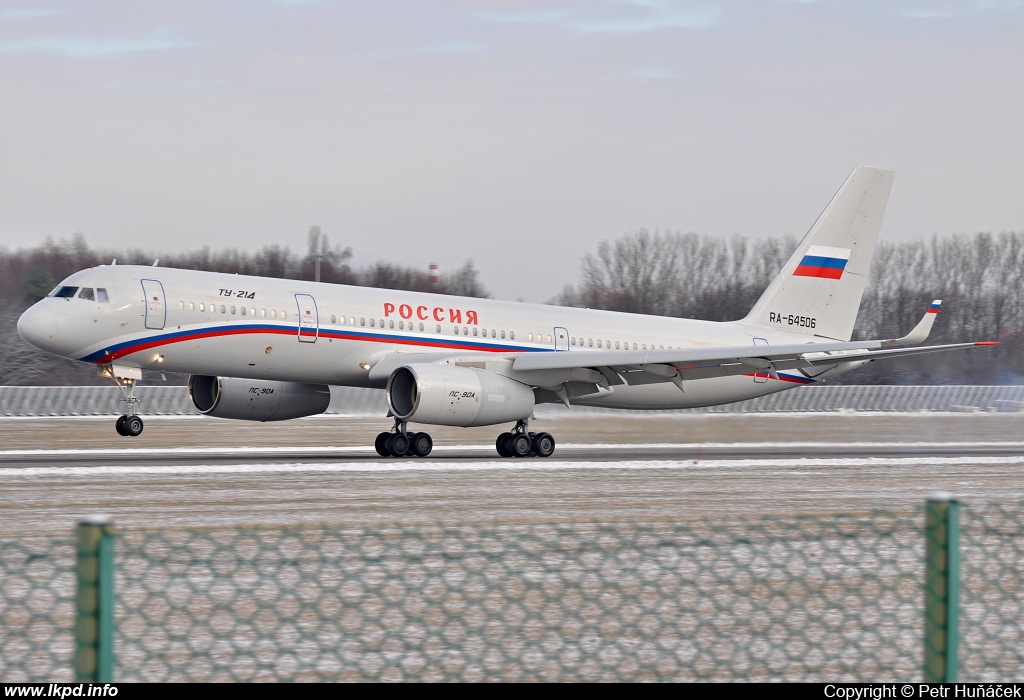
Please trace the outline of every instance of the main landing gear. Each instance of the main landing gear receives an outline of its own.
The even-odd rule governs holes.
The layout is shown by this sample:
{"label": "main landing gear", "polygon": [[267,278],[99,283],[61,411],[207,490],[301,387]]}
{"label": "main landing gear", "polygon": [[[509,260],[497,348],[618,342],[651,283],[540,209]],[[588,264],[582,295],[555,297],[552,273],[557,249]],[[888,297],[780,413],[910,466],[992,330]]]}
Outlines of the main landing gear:
{"label": "main landing gear", "polygon": [[529,433],[528,419],[518,422],[511,432],[502,433],[497,439],[495,444],[498,454],[503,457],[515,457],[520,458],[533,455],[541,457],[549,457],[555,451],[555,439],[548,433]]}
{"label": "main landing gear", "polygon": [[384,457],[404,457],[408,456],[425,457],[432,451],[432,439],[430,435],[424,432],[407,432],[407,423],[400,421],[396,419],[394,427],[391,432],[383,432],[378,435],[375,441],[375,448],[378,454]]}
{"label": "main landing gear", "polygon": [[135,437],[142,433],[144,426],[143,420],[135,414],[135,408],[139,400],[135,395],[135,380],[131,378],[121,378],[113,377],[121,390],[127,405],[126,414],[121,416],[116,420],[115,429],[120,436]]}

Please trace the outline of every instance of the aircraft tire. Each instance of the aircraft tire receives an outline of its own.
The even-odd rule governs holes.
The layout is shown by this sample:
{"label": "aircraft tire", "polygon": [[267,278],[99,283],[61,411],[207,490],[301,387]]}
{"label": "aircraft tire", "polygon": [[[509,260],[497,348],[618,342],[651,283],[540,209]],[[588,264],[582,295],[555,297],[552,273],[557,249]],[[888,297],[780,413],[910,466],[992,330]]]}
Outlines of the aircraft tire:
{"label": "aircraft tire", "polygon": [[391,452],[387,450],[385,444],[391,433],[385,432],[381,432],[376,437],[374,446],[376,451],[380,456],[385,457],[391,456]]}
{"label": "aircraft tire", "polygon": [[118,417],[115,423],[115,430],[119,435],[127,437],[128,435],[124,428],[124,424],[127,418],[126,414]]}
{"label": "aircraft tire", "polygon": [[508,446],[508,439],[511,437],[511,433],[507,432],[500,434],[496,440],[495,446],[499,456],[506,458],[511,457],[512,453]]}
{"label": "aircraft tire", "polygon": [[525,457],[529,455],[533,447],[532,442],[528,435],[520,433],[511,437],[508,441],[508,446],[513,456],[517,458]]}
{"label": "aircraft tire", "polygon": [[143,432],[144,424],[142,420],[139,416],[131,416],[126,418],[123,425],[126,434],[132,437],[135,437],[139,435]]}
{"label": "aircraft tire", "polygon": [[411,451],[416,457],[425,457],[430,454],[432,447],[432,439],[430,435],[424,432],[413,434],[412,438]]}
{"label": "aircraft tire", "polygon": [[532,441],[533,453],[540,457],[548,457],[552,455],[555,449],[555,440],[550,434],[543,432],[535,435]]}
{"label": "aircraft tire", "polygon": [[389,447],[393,456],[404,456],[409,453],[410,443],[410,439],[408,436],[401,433],[396,433],[390,436]]}

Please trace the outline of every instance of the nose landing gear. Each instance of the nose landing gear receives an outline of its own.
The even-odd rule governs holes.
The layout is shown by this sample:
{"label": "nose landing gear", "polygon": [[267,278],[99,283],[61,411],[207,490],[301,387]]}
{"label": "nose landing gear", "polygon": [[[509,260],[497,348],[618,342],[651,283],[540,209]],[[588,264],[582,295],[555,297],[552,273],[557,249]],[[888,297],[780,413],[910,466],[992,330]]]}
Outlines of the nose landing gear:
{"label": "nose landing gear", "polygon": [[127,368],[112,365],[100,367],[100,375],[112,378],[120,389],[123,395],[123,401],[127,404],[126,413],[118,418],[115,423],[115,430],[119,435],[127,437],[136,437],[142,433],[144,426],[143,420],[136,413],[136,406],[140,400],[135,394],[136,382],[141,376],[141,370],[136,368]]}

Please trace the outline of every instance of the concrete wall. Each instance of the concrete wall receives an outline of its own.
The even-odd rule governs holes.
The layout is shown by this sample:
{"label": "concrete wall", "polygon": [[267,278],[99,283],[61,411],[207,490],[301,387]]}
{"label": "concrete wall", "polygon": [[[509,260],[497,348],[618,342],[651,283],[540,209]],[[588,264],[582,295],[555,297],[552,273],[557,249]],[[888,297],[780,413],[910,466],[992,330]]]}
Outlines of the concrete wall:
{"label": "concrete wall", "polygon": [[[683,412],[731,413],[754,412],[873,411],[912,412],[928,411],[1017,412],[1024,410],[1024,386],[809,386],[797,388],[750,401]],[[0,417],[119,415],[124,410],[118,387],[7,387],[0,387]],[[141,415],[194,415],[185,386],[145,386],[138,388]],[[387,412],[384,391],[374,389],[332,388],[332,400],[328,412],[334,414],[384,416]],[[537,408],[537,414],[546,416],[605,413],[610,410],[576,407],[570,411],[559,405],[545,405]]]}

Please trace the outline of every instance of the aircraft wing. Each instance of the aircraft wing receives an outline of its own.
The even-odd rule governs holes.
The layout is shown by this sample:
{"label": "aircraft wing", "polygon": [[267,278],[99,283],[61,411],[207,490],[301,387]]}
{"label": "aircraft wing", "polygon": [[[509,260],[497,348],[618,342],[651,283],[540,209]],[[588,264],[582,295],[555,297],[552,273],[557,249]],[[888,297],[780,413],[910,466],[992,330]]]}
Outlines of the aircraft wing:
{"label": "aircraft wing", "polygon": [[883,349],[889,341],[869,341],[838,343],[813,343],[794,345],[729,346],[684,348],[667,350],[627,351],[591,351],[524,353],[517,356],[512,367],[516,371],[592,367],[662,364],[681,369],[727,363],[751,363],[761,366],[764,361],[787,367],[796,367],[806,364],[835,364],[847,361],[860,361],[999,344],[992,342],[975,342],[908,348]]}
{"label": "aircraft wing", "polygon": [[819,374],[826,368],[852,362],[865,363],[869,361],[998,344],[994,342],[980,342],[911,347],[927,339],[941,305],[941,300],[934,300],[919,323],[908,335],[898,339],[782,345],[757,345],[726,347],[702,347],[641,351],[589,351],[525,354],[514,359],[513,371],[526,375],[534,374],[538,378],[558,372],[575,372],[577,381],[589,381],[605,386],[622,383],[636,384],[673,380],[681,389],[683,380],[755,373],[768,374],[777,379],[779,370],[809,370],[807,376]]}
{"label": "aircraft wing", "polygon": [[[869,361],[997,344],[986,342],[963,343],[909,348],[891,348],[890,341],[874,340],[857,342],[815,343],[792,345],[689,348],[640,351],[589,351],[536,353],[522,354],[514,359],[512,369],[517,374],[524,374],[556,371],[591,370],[598,372],[611,384],[643,384],[666,381],[680,382],[685,380],[756,373],[766,373],[776,378],[779,371],[788,370],[813,369],[815,375],[824,367],[853,362],[863,363]],[[577,373],[578,380],[588,381],[584,375]],[[591,375],[592,382],[598,375]],[[604,384],[598,378],[595,383]]]}
{"label": "aircraft wing", "polygon": [[[936,299],[929,307],[921,321],[908,335],[898,339],[768,345],[714,346],[649,350],[592,350],[529,352],[498,356],[487,353],[458,353],[453,362],[467,366],[483,366],[482,362],[500,357],[511,364],[509,375],[524,383],[542,387],[555,387],[574,382],[589,386],[579,389],[585,393],[622,384],[647,384],[672,381],[683,390],[683,381],[735,375],[766,374],[778,380],[780,371],[804,370],[806,377],[817,376],[829,368],[846,363],[865,363],[870,361],[1000,344],[996,342],[977,342],[911,347],[927,338],[942,302]],[[454,355],[446,352],[411,354],[393,353],[383,358],[369,370],[369,379],[384,382],[396,368],[409,363],[451,361]],[[786,379],[800,379],[795,374]]]}

